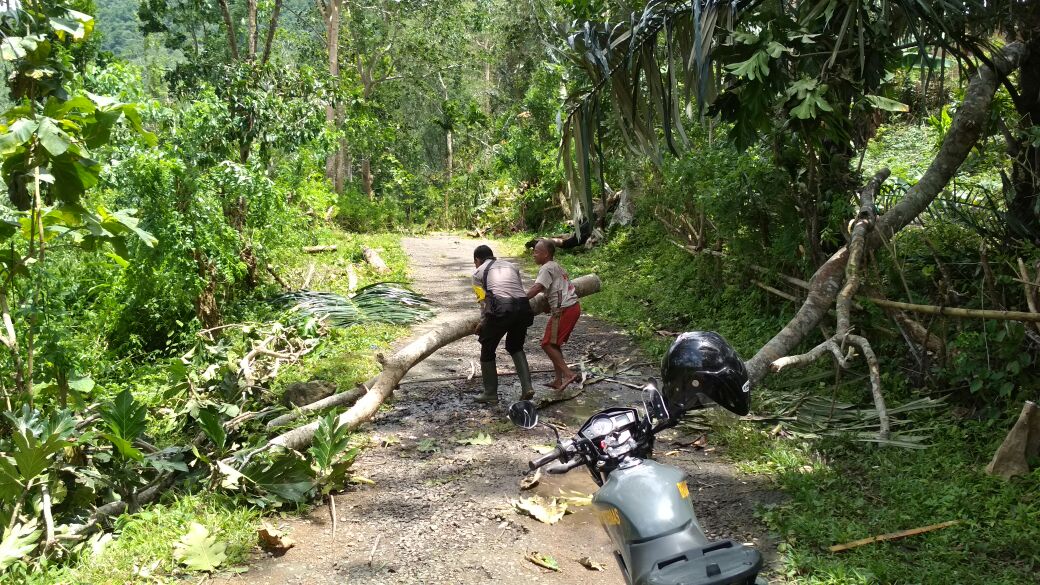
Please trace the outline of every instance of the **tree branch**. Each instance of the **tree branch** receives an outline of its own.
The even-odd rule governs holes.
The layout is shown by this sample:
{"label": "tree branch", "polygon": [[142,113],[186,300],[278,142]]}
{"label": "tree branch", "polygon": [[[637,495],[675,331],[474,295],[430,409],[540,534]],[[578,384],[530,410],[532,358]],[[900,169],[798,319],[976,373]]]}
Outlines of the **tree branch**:
{"label": "tree branch", "polygon": [[234,61],[239,61],[239,54],[237,44],[237,39],[230,11],[228,5],[227,0],[218,0],[224,21],[230,50]]}
{"label": "tree branch", "polygon": [[282,4],[282,0],[275,0],[266,36],[264,49],[261,60],[261,66],[265,66],[269,61],[271,54],[273,39],[277,28]]}

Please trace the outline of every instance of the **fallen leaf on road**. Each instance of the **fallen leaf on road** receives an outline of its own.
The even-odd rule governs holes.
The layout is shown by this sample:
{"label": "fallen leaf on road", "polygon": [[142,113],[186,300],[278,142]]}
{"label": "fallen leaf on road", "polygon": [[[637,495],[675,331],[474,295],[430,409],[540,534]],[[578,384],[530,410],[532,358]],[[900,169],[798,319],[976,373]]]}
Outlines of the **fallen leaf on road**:
{"label": "fallen leaf on road", "polygon": [[457,443],[467,445],[490,445],[494,443],[493,437],[485,433],[479,433],[472,437],[461,439],[456,441]]}
{"label": "fallen leaf on road", "polygon": [[536,486],[539,482],[541,478],[541,469],[537,469],[534,473],[525,477],[521,479],[519,488],[522,490],[528,490]]}
{"label": "fallen leaf on road", "polygon": [[555,447],[550,445],[531,445],[531,448],[540,454],[544,455],[549,453],[555,450]]}
{"label": "fallen leaf on road", "polygon": [[596,562],[589,557],[583,557],[578,559],[578,563],[587,569],[593,571],[603,571],[607,568],[604,564]]}
{"label": "fallen leaf on road", "polygon": [[584,506],[592,504],[592,496],[578,491],[570,490],[565,491],[561,489],[560,492],[561,494],[560,499],[569,505],[578,506]]}
{"label": "fallen leaf on road", "polygon": [[265,521],[258,530],[258,534],[263,548],[279,556],[294,546],[295,542],[282,531],[272,526]]}
{"label": "fallen leaf on road", "polygon": [[531,498],[521,498],[518,500],[510,500],[511,504],[517,512],[526,514],[544,523],[553,524],[559,521],[567,512],[568,503],[564,502],[560,502],[554,497],[548,503],[541,496],[535,496]]}
{"label": "fallen leaf on road", "polygon": [[525,559],[541,567],[557,572],[561,572],[558,562],[551,555],[535,552],[530,552],[525,557]]}

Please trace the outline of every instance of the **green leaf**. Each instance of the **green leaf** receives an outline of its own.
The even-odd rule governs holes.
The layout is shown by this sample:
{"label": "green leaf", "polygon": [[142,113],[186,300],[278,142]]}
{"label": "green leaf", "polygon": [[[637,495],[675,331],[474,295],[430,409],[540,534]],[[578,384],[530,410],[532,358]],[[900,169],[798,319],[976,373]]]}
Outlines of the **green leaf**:
{"label": "green leaf", "polygon": [[55,157],[62,155],[67,151],[72,143],[72,138],[57,126],[51,118],[44,118],[40,123],[37,133],[40,143],[48,153]]}
{"label": "green leaf", "polygon": [[144,431],[146,422],[146,410],[145,406],[135,401],[129,390],[123,390],[111,403],[101,408],[99,414],[115,435],[129,442],[133,441]]}
{"label": "green leaf", "polygon": [[866,95],[865,98],[872,106],[878,109],[893,112],[909,112],[909,105],[885,97],[874,95]]}
{"label": "green leaf", "polygon": [[456,443],[468,445],[490,445],[494,443],[493,437],[485,433],[481,432],[475,435],[475,436],[458,440]]}
{"label": "green leaf", "polygon": [[318,428],[315,433],[309,452],[318,468],[324,472],[330,468],[336,456],[348,447],[350,435],[349,428],[345,425],[339,425],[337,415],[330,414],[320,420]]}
{"label": "green leaf", "polygon": [[174,549],[174,558],[189,569],[199,571],[213,571],[223,563],[226,558],[226,543],[219,542],[212,536],[207,528],[199,523],[193,522],[188,533],[181,537]]}
{"label": "green leaf", "polygon": [[124,457],[137,461],[142,461],[144,458],[143,454],[133,446],[131,442],[114,433],[100,433],[100,436],[110,441],[113,445]]}
{"label": "green leaf", "polygon": [[37,520],[33,519],[24,524],[17,524],[10,531],[5,531],[3,539],[0,543],[0,572],[5,571],[12,565],[35,549],[37,541],[42,531],[37,528]]}
{"label": "green leaf", "polygon": [[284,501],[293,502],[304,502],[314,486],[314,477],[313,470],[307,462],[295,454],[284,453],[269,460],[262,460],[250,462],[241,472],[246,479],[262,491],[271,494]]}
{"label": "green leaf", "polygon": [[222,451],[225,446],[227,434],[224,428],[222,418],[217,410],[213,408],[208,407],[199,411],[196,417],[202,430],[218,449]]}
{"label": "green leaf", "polygon": [[5,456],[0,456],[0,502],[7,504],[11,502],[21,494],[25,486],[12,458]]}
{"label": "green leaf", "polygon": [[25,118],[21,118],[14,122],[0,138],[0,154],[8,155],[14,152],[28,141],[36,132],[40,125],[39,121]]}

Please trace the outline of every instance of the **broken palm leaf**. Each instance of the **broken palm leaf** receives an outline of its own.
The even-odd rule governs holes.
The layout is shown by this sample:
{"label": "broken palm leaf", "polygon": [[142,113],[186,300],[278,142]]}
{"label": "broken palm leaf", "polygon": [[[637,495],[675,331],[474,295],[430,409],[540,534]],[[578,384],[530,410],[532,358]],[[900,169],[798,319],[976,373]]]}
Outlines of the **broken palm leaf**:
{"label": "broken palm leaf", "polygon": [[174,558],[189,569],[199,571],[214,571],[225,559],[226,543],[216,541],[216,537],[212,535],[206,527],[198,523],[193,522],[188,533],[181,537],[174,549]]}
{"label": "broken palm leaf", "polygon": [[290,306],[291,310],[305,313],[327,321],[333,325],[342,327],[371,322],[377,322],[393,324],[407,324],[428,319],[432,315],[431,302],[421,295],[392,283],[377,283],[360,289],[353,296],[348,297],[328,292],[304,290],[287,293],[274,298],[275,303]]}
{"label": "broken palm leaf", "polygon": [[558,562],[550,555],[537,552],[530,552],[525,557],[525,559],[543,568],[556,572],[561,572]]}
{"label": "broken palm leaf", "polygon": [[540,496],[534,496],[530,498],[521,498],[517,500],[510,500],[510,503],[518,513],[526,514],[539,521],[548,524],[554,524],[560,520],[567,513],[568,503],[559,501],[556,497],[552,498],[547,502]]}

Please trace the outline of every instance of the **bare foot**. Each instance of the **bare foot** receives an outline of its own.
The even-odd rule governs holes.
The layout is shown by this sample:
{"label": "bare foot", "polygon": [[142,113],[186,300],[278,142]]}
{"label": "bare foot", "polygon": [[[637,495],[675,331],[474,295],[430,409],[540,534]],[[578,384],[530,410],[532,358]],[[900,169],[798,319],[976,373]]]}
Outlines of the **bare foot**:
{"label": "bare foot", "polygon": [[563,391],[567,386],[576,381],[580,378],[579,374],[571,372],[571,375],[566,378],[560,385],[556,390]]}
{"label": "bare foot", "polygon": [[558,377],[551,382],[544,384],[547,387],[557,391],[561,389],[561,381]]}

